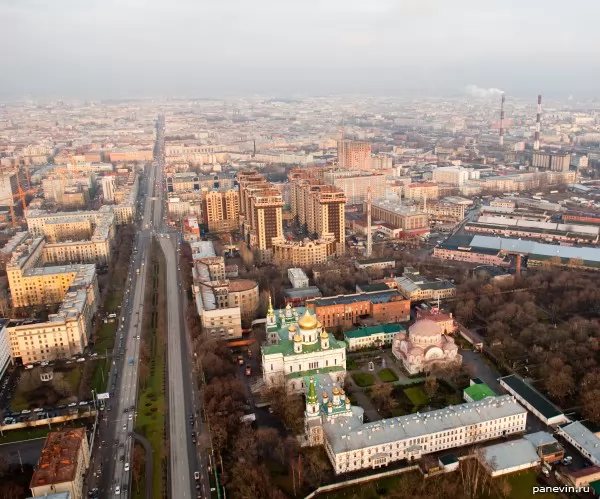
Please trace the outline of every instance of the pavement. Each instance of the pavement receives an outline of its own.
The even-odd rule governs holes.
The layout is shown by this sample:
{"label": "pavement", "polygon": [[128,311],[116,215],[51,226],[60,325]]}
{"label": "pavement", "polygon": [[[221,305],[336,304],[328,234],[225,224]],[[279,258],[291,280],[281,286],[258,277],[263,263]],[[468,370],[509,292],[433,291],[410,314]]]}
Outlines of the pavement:
{"label": "pavement", "polygon": [[9,464],[24,464],[37,465],[43,447],[45,442],[45,437],[24,441],[4,444],[0,445],[0,460],[4,460]]}

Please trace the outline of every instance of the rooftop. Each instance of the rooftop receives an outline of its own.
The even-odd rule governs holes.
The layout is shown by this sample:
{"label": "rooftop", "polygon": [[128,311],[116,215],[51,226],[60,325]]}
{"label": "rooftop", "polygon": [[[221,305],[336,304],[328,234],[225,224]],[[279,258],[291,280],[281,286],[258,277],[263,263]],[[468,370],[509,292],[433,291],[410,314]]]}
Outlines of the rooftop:
{"label": "rooftop", "polygon": [[549,419],[553,417],[559,416],[563,413],[544,396],[518,376],[513,374],[500,378],[500,381],[505,383],[507,385],[530,404],[545,417]]}
{"label": "rooftop", "polygon": [[483,457],[487,468],[494,470],[503,470],[540,461],[540,458],[537,453],[534,445],[529,441],[525,439],[521,439],[508,442],[504,442],[484,447],[483,448]]}
{"label": "rooftop", "polygon": [[312,298],[321,297],[322,294],[318,287],[314,286],[310,286],[303,288],[290,288],[284,290],[284,295],[291,299],[297,299]]}
{"label": "rooftop", "polygon": [[307,301],[308,304],[318,307],[354,303],[368,301],[375,304],[386,303],[397,297],[402,298],[402,295],[396,290],[388,290],[386,291],[379,291],[367,293],[361,293],[345,295],[338,295],[333,297],[319,298]]}
{"label": "rooftop", "polygon": [[579,421],[577,421],[559,428],[559,432],[567,435],[589,454],[593,457],[592,462],[597,465],[600,464],[600,438],[593,433]]}
{"label": "rooftop", "polygon": [[372,326],[359,329],[343,333],[346,340],[347,338],[354,339],[359,338],[366,337],[377,334],[395,334],[399,332],[406,332],[406,329],[402,326],[398,324],[382,324],[380,325]]}
{"label": "rooftop", "polygon": [[428,412],[406,415],[363,424],[356,418],[343,418],[324,424],[324,429],[335,453],[347,452],[364,448],[367,441],[373,446],[391,443],[399,440],[415,438],[423,436],[481,423],[503,417],[507,417],[528,413],[510,394],[482,400],[481,401],[462,404]]}
{"label": "rooftop", "polygon": [[485,384],[474,384],[464,389],[464,391],[469,397],[475,401],[483,400],[488,397],[494,397],[498,395]]}
{"label": "rooftop", "polygon": [[77,429],[73,429],[48,433],[38,464],[38,468],[34,473],[31,481],[30,488],[73,481],[75,477],[80,450],[86,439],[85,431],[82,427]]}

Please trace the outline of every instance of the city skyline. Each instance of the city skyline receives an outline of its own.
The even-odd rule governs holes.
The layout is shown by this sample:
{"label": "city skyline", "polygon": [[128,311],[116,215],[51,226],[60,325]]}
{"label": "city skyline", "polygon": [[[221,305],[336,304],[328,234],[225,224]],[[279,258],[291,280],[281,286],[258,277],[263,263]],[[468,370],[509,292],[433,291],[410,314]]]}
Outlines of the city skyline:
{"label": "city skyline", "polygon": [[594,97],[594,80],[600,73],[600,64],[594,60],[593,53],[600,41],[592,23],[600,12],[600,5],[588,1],[576,0],[566,10],[563,3],[534,1],[522,6],[511,0],[491,9],[471,0],[462,0],[449,5],[438,0],[419,2],[311,0],[292,7],[268,0],[246,3],[233,0],[218,3],[178,1],[75,2],[64,0],[50,4],[34,0],[16,2],[4,0],[0,3],[0,13],[5,21],[5,37],[13,47],[3,52],[1,59],[5,75],[0,98],[5,99],[33,96],[104,98],[190,96],[206,97],[218,94],[276,93],[282,95],[297,93],[340,93],[473,95],[469,88],[500,89],[515,95],[542,92],[548,96]]}

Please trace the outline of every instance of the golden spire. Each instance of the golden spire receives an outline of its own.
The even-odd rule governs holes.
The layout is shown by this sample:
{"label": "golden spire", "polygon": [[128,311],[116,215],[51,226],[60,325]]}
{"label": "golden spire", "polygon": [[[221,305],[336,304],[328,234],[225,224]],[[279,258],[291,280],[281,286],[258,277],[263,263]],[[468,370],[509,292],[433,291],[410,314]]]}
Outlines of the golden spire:
{"label": "golden spire", "polygon": [[268,311],[268,315],[273,315],[274,313],[273,307],[272,305],[270,293],[269,294],[269,302]]}

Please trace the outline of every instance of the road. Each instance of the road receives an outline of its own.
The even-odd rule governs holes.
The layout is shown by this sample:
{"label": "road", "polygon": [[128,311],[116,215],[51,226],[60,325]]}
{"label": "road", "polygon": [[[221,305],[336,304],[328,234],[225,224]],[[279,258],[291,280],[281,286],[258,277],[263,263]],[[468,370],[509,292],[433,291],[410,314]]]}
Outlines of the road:
{"label": "road", "polygon": [[[162,209],[166,187],[163,181],[163,170],[164,160],[160,156],[156,184],[156,210],[161,221],[159,240],[166,261],[167,316],[168,338],[167,346],[168,364],[169,430],[170,465],[169,496],[183,499],[207,497],[207,488],[209,483],[207,463],[204,451],[207,446],[207,432],[201,421],[200,400],[196,384],[197,373],[192,355],[193,350],[184,315],[185,306],[179,264],[179,251],[180,239],[178,233],[167,228],[160,217]],[[193,475],[197,470],[200,474],[200,478],[197,482]],[[192,431],[196,434],[196,445],[192,440]]]}
{"label": "road", "polygon": [[9,443],[0,445],[0,458],[10,464],[18,464],[21,462],[24,464],[37,465],[43,447],[45,442],[45,437],[21,442]]}
{"label": "road", "polygon": [[[147,194],[143,206],[143,210],[134,248],[134,254],[128,272],[128,284],[125,291],[113,355],[113,361],[109,375],[110,396],[93,450],[92,477],[88,480],[87,489],[97,486],[100,490],[100,497],[127,497],[130,490],[130,471],[125,471],[126,464],[131,465],[133,442],[132,435],[135,425],[138,384],[139,348],[139,337],[143,335],[142,326],[144,293],[147,279],[147,269],[149,265],[148,252],[153,236],[153,227],[160,223],[160,210],[155,214],[155,202],[152,198],[155,185],[156,172],[160,169],[156,164],[148,168],[145,185],[140,186],[140,191]],[[116,493],[116,487],[120,487],[120,494]],[[97,476],[101,468],[102,474]]]}

